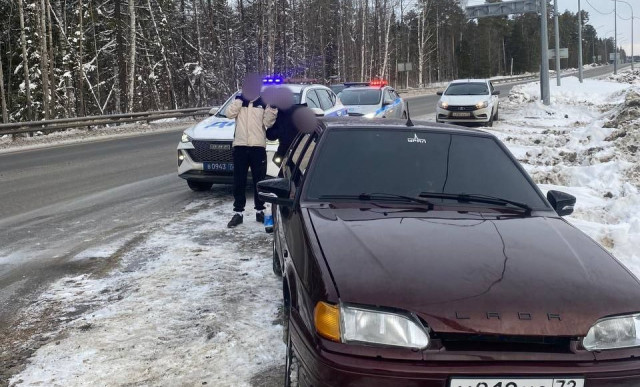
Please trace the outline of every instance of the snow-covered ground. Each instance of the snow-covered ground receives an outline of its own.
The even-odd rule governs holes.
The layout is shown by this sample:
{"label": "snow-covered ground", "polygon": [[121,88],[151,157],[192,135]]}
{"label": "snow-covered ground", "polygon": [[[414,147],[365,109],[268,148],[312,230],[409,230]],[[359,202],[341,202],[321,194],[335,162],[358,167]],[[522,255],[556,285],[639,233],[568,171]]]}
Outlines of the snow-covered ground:
{"label": "snow-covered ground", "polygon": [[280,322],[281,283],[271,272],[271,236],[265,233],[262,224],[248,221],[253,214],[248,214],[244,225],[234,230],[225,228],[231,203],[200,196],[170,223],[157,229],[149,229],[142,243],[119,257],[112,256],[115,246],[108,246],[102,251],[89,251],[78,254],[77,259],[119,259],[118,268],[104,277],[81,276],[66,278],[55,283],[25,314],[25,326],[31,317],[40,315],[46,310],[56,309],[51,317],[66,320],[65,315],[80,310],[85,312],[65,323],[60,331],[48,333],[41,339],[48,342],[38,350],[25,370],[11,379],[10,385],[46,386],[137,385],[203,385],[222,386],[277,385],[280,380],[285,349]]}
{"label": "snow-covered ground", "polygon": [[517,86],[512,90],[508,101],[502,101],[501,122],[495,124],[491,131],[504,141],[511,151],[520,161],[543,191],[554,189],[565,191],[578,197],[575,213],[567,219],[608,249],[638,276],[640,276],[640,147],[640,96],[634,84],[639,83],[640,73],[633,75],[627,71],[601,80],[585,79],[583,85],[574,77],[563,78],[561,87],[551,85],[552,106],[545,106],[539,102],[539,83],[533,83]]}
{"label": "snow-covered ground", "polygon": [[[70,386],[101,385],[208,385],[222,386],[279,385],[282,374],[284,349],[279,322],[280,282],[271,272],[271,237],[247,214],[245,224],[234,230],[226,229],[230,205],[227,196],[194,195],[194,202],[173,218],[159,225],[151,225],[137,237],[142,241],[124,249],[129,241],[121,241],[78,254],[75,259],[112,259],[116,261],[111,272],[102,275],[69,277],[56,282],[25,314],[25,331],[31,318],[46,315],[61,322],[59,329],[38,336],[43,344],[29,360],[25,369],[11,379],[11,385]],[[539,103],[539,84],[533,83],[517,86],[508,99],[502,99],[501,118],[490,131],[503,140],[544,191],[556,189],[572,193],[578,200],[575,213],[567,219],[607,248],[640,277],[640,156],[640,98],[634,85],[640,76],[622,76],[615,79],[587,80],[582,85],[574,78],[564,78],[561,89],[552,85],[553,106],[548,107]]]}

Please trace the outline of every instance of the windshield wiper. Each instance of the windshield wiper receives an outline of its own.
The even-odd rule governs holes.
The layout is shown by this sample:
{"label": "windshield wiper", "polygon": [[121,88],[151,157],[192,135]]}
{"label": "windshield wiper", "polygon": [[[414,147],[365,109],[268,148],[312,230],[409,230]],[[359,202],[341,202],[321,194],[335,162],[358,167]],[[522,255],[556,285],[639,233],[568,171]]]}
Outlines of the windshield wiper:
{"label": "windshield wiper", "polygon": [[429,206],[428,207],[431,211],[433,208],[433,203],[426,200],[414,197],[407,196],[389,193],[362,193],[358,195],[340,194],[342,195],[322,195],[318,198],[322,200],[325,199],[331,200],[329,199],[356,199],[360,201],[399,201],[417,203]]}
{"label": "windshield wiper", "polygon": [[450,199],[462,202],[474,202],[490,204],[511,205],[523,210],[526,216],[531,216],[532,208],[527,204],[519,202],[483,194],[468,194],[464,193],[456,194],[431,192],[423,192],[418,196],[422,197]]}

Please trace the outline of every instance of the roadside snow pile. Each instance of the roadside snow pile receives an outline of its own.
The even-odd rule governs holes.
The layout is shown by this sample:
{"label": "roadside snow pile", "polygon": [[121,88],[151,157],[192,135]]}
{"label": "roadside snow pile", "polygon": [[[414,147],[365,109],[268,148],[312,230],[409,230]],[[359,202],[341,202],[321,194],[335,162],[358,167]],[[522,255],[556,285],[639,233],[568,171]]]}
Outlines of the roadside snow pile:
{"label": "roadside snow pile", "polygon": [[[578,77],[566,77],[562,79],[562,86],[558,87],[554,82],[550,86],[550,92],[552,105],[562,104],[571,105],[583,105],[590,106],[621,103],[623,100],[624,92],[629,86],[624,84],[592,79],[584,79],[584,83],[580,83]],[[509,96],[509,101],[519,104],[536,101],[540,101],[540,82],[534,82],[515,86],[512,90]]]}
{"label": "roadside snow pile", "polygon": [[568,220],[608,249],[637,275],[640,276],[640,180],[640,120],[640,94],[632,85],[600,80],[586,80],[582,85],[575,79],[568,81],[565,77],[561,88],[552,87],[552,106],[545,106],[539,102],[539,83],[534,83],[515,87],[508,101],[502,104],[501,120],[490,130],[503,140],[544,192],[551,189],[565,191],[577,197],[576,211]]}
{"label": "roadside snow pile", "polygon": [[620,71],[617,75],[612,74],[607,77],[608,80],[615,82],[631,84],[636,85],[640,85],[640,70],[633,70],[627,69],[629,70]]}
{"label": "roadside snow pile", "polygon": [[64,310],[82,306],[86,312],[67,324],[61,333],[48,338],[48,343],[37,350],[23,371],[10,380],[10,386],[172,385],[246,386],[253,384],[277,384],[282,376],[285,347],[282,341],[282,328],[280,324],[281,282],[273,275],[271,267],[271,236],[266,234],[261,224],[250,222],[233,230],[226,229],[227,211],[231,204],[208,197],[185,210],[172,224],[150,232],[140,244],[124,254],[119,268],[105,278],[93,278],[86,275],[61,279],[43,295],[34,308],[47,307]]}

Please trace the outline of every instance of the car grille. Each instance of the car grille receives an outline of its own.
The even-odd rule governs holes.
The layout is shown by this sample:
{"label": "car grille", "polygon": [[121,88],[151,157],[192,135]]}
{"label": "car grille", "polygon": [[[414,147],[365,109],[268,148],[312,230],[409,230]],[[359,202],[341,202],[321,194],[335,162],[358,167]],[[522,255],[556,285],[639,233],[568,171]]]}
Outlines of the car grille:
{"label": "car grille", "polygon": [[439,337],[447,351],[488,351],[511,352],[534,352],[557,353],[567,353],[571,352],[571,344],[572,338],[566,337],[544,336],[518,336],[459,334],[440,334]]}
{"label": "car grille", "polygon": [[[194,149],[187,150],[188,153],[192,160],[196,162],[204,162],[233,163],[232,146],[232,142],[226,141],[201,141],[193,140],[192,142]],[[211,149],[213,145],[215,149]]]}
{"label": "car grille", "polygon": [[477,110],[476,106],[475,105],[457,106],[449,105],[447,108],[447,110],[452,111],[473,111]]}

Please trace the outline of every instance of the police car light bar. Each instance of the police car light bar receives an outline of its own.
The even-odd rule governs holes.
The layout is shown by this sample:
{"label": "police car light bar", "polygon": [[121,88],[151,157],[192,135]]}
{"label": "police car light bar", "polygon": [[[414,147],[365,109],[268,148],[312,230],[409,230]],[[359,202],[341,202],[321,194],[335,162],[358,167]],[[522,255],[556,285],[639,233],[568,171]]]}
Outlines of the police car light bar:
{"label": "police car light bar", "polygon": [[275,85],[284,83],[283,80],[283,78],[275,76],[271,77],[268,76],[268,77],[263,78],[263,84],[266,85]]}
{"label": "police car light bar", "polygon": [[385,86],[389,83],[385,80],[373,80],[370,82],[370,86]]}

